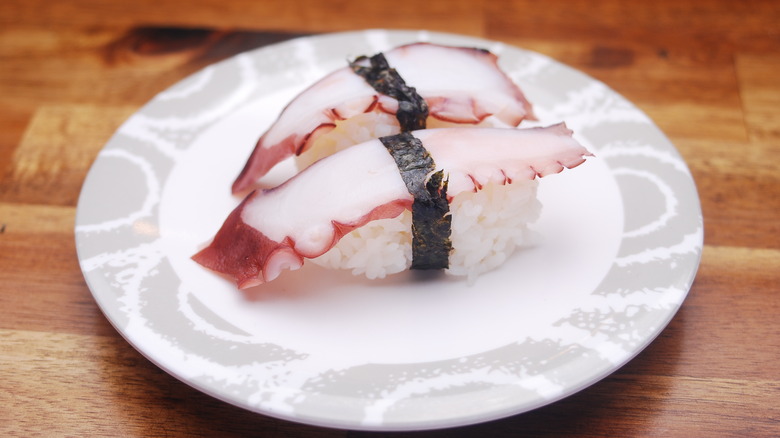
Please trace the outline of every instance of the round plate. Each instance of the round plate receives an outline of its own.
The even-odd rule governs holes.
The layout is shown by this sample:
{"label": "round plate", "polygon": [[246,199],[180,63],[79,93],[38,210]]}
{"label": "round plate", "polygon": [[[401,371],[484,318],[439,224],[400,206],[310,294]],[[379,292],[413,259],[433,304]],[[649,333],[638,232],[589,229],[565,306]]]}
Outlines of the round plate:
{"label": "round plate", "polygon": [[[301,38],[247,52],[201,70],[157,96],[122,125],[97,158],[86,179],[79,202],[75,230],[80,265],[97,303],[118,331],[146,357],[177,378],[210,395],[249,410],[293,421],[340,428],[379,430],[431,429],[476,423],[524,412],[573,394],[612,373],[648,345],[669,322],[685,298],[700,262],[703,234],[700,206],[693,180],[678,152],[647,116],[602,83],[539,54],[495,42],[449,34],[372,30]],[[358,55],[373,54],[414,40],[486,48],[499,55],[501,68],[525,91],[543,125],[565,121],[577,138],[596,155],[580,167],[541,179],[539,193],[544,212],[534,227],[540,239],[534,247],[518,251],[500,268],[471,282],[438,275],[421,277],[406,273],[375,281],[309,265],[260,287],[243,291],[191,261],[190,256],[208,241],[238,201],[228,190],[258,138],[290,99],[310,84]],[[288,162],[268,175],[267,184],[282,180],[292,172]]]}

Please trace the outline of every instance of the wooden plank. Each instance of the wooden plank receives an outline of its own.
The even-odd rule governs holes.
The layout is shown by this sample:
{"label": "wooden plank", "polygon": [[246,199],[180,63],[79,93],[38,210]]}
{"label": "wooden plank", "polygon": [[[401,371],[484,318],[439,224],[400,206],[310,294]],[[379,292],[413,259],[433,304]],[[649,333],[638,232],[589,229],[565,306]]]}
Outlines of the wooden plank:
{"label": "wooden plank", "polygon": [[760,248],[780,248],[780,178],[776,163],[780,161],[780,148],[768,142],[726,141],[706,139],[679,139],[674,143],[688,163],[697,186],[705,219],[705,243],[722,246],[746,246]]}
{"label": "wooden plank", "polygon": [[0,308],[5,309],[4,314],[0,321],[0,328],[10,328],[67,333],[112,335],[117,334],[102,314],[88,290],[78,265],[73,231],[75,207],[0,203],[0,266],[13,268],[0,269],[0,284],[4,293],[0,293]]}
{"label": "wooden plank", "polygon": [[423,2],[412,0],[399,0],[391,2],[346,2],[327,0],[303,0],[295,2],[284,0],[268,0],[260,2],[249,0],[237,0],[227,3],[215,0],[185,3],[178,0],[143,0],[132,2],[108,2],[97,0],[82,0],[74,2],[49,2],[33,3],[16,0],[8,0],[0,8],[0,17],[15,17],[11,23],[35,25],[84,26],[125,26],[140,23],[187,27],[211,26],[238,29],[288,30],[301,29],[316,32],[379,28],[393,28],[447,30],[457,29],[459,33],[478,34],[483,32],[482,3],[469,0],[431,0]]}
{"label": "wooden plank", "polygon": [[704,379],[708,378],[723,379],[736,378],[777,381],[780,374],[780,362],[775,352],[780,351],[780,328],[774,322],[780,313],[780,303],[774,298],[780,290],[780,250],[710,246],[706,244],[697,277],[681,312],[669,327],[675,332],[669,334],[682,344],[676,363],[670,375],[682,375]]}
{"label": "wooden plank", "polygon": [[75,206],[85,176],[100,149],[104,146],[115,130],[134,111],[136,107],[113,107],[82,105],[42,106],[35,114],[25,135],[13,156],[11,168],[7,170],[0,181],[0,198],[8,202],[33,203],[70,206]]}
{"label": "wooden plank", "polygon": [[33,205],[0,203],[0,228],[5,237],[15,235],[49,234],[54,233],[69,236],[73,235],[75,208],[49,205]]}
{"label": "wooden plank", "polygon": [[777,114],[780,107],[780,90],[778,90],[778,73],[780,69],[780,54],[763,54],[747,53],[736,56],[736,63],[739,81],[739,88],[745,113],[745,117],[751,140],[768,144],[764,148],[772,148],[776,154],[780,149],[777,145],[780,140],[780,119]]}
{"label": "wooden plank", "polygon": [[780,10],[773,0],[751,0],[739,2],[712,1],[708,2],[667,0],[638,3],[607,1],[596,2],[585,0],[553,0],[545,2],[544,7],[531,0],[509,0],[485,5],[486,32],[489,37],[505,35],[517,38],[533,38],[551,41],[567,41],[597,40],[615,43],[637,42],[653,44],[658,41],[672,42],[677,41],[673,46],[683,49],[696,46],[701,42],[708,42],[708,48],[701,55],[702,59],[717,53],[724,57],[733,49],[776,50],[779,30],[775,24],[780,16]]}

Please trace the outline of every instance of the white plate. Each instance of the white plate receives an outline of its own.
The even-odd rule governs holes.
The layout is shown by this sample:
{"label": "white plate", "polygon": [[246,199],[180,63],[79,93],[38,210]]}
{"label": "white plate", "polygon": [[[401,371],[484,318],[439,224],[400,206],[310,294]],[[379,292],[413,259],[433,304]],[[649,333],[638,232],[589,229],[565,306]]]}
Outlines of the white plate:
{"label": "white plate", "polygon": [[[198,72],[158,95],[125,123],[100,153],[84,184],[78,206],[76,236],[80,264],[97,303],[118,331],[137,349],[171,375],[219,399],[267,415],[310,424],[353,429],[390,430],[428,429],[470,424],[528,411],[572,394],[609,375],[648,345],[671,320],[686,296],[698,267],[702,246],[702,218],[696,190],[686,165],[669,141],[641,111],[600,82],[541,55],[492,41],[439,33],[374,30],[295,39],[239,55]],[[370,54],[412,41],[483,47],[499,54],[501,67],[524,89],[543,125],[564,121],[596,156],[580,167],[541,180],[539,195],[545,207],[536,228],[542,239],[537,247],[516,253],[502,268],[479,277],[474,284],[442,277],[419,279],[404,273],[376,282],[308,265],[252,292],[238,292],[230,283],[193,263],[189,257],[210,238],[239,199],[228,194],[230,185],[258,137],[290,99],[309,84],[357,55]],[[283,167],[268,177],[281,178],[290,170]]]}

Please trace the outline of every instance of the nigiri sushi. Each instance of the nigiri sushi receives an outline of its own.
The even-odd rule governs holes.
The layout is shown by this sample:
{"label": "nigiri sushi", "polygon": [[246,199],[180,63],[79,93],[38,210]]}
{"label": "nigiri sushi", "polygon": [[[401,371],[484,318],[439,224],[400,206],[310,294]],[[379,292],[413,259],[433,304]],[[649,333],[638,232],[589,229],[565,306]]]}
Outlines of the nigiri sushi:
{"label": "nigiri sushi", "polygon": [[456,124],[516,127],[523,119],[534,119],[531,105],[516,84],[500,69],[495,55],[484,49],[444,46],[428,43],[416,43],[398,47],[372,57],[360,57],[350,64],[329,74],[305,90],[289,103],[275,121],[259,139],[251,155],[233,185],[233,193],[240,193],[250,188],[276,164],[291,156],[299,156],[297,163],[301,169],[319,159],[345,147],[371,139],[395,134],[403,130],[397,118],[407,103],[396,95],[382,90],[365,72],[370,69],[381,68],[377,61],[386,62],[386,66],[379,78],[380,82],[385,80],[388,74],[400,76],[400,82],[423,99],[426,126],[418,126],[414,129],[438,127]]}
{"label": "nigiri sushi", "polygon": [[[210,244],[192,257],[196,262],[233,279],[239,288],[247,288],[273,280],[284,271],[299,269],[306,259],[333,268],[351,269],[353,273],[378,278],[407,269],[414,265],[412,206],[418,199],[409,186],[420,183],[426,184],[429,192],[442,194],[448,208],[443,217],[451,223],[446,271],[451,274],[473,276],[498,266],[517,246],[526,242],[527,224],[538,217],[540,207],[535,195],[538,178],[580,165],[590,153],[572,137],[572,132],[563,123],[547,127],[522,129],[472,128],[428,129],[365,142],[323,158],[277,187],[253,192],[230,214]],[[422,145],[431,165],[421,179],[415,165],[401,166],[397,156],[389,152],[388,143],[405,134]],[[440,177],[433,190],[429,187],[436,174]],[[408,180],[406,172],[417,173]]]}

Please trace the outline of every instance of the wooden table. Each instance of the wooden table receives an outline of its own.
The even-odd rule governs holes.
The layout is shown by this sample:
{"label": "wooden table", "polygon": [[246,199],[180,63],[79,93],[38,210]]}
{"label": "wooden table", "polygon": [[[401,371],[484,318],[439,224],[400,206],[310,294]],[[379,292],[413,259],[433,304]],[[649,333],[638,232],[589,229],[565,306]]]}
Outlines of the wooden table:
{"label": "wooden table", "polygon": [[780,118],[780,4],[776,1],[729,1],[661,0],[652,2],[594,1],[547,1],[397,0],[390,2],[334,2],[314,0],[152,1],[121,2],[88,0],[61,2],[6,0],[0,4],[0,435],[109,436],[361,436],[369,433],[309,427],[250,413],[202,394],[160,370],[130,346],[110,325],[92,298],[80,271],[74,247],[74,213],[79,191],[91,162],[117,127],[151,97],[192,72],[235,53],[302,34],[366,28],[423,28],[485,37],[544,53],[602,80],[644,110],[671,139],[686,160],[698,185],[705,219],[705,246],[698,276],[686,302],[665,331],[645,351],[610,377],[571,397],[535,411],[480,425],[419,434],[430,436],[779,436],[780,424]]}

